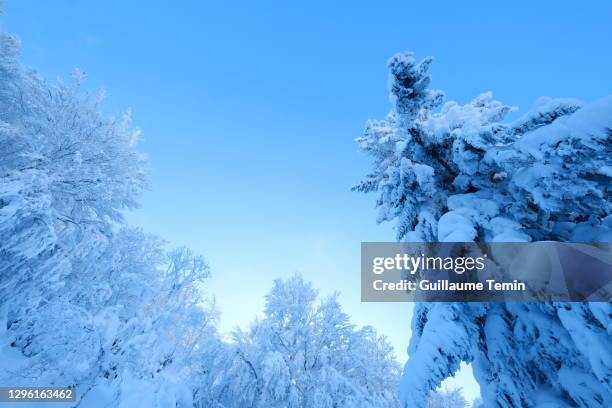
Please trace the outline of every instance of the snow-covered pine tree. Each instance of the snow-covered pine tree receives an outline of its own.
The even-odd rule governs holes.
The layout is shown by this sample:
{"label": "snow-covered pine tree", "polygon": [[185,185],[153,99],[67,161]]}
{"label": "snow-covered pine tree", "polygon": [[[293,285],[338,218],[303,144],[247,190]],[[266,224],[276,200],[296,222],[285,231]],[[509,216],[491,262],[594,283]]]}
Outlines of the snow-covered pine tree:
{"label": "snow-covered pine tree", "polygon": [[[441,92],[428,90],[430,57],[418,63],[412,53],[404,53],[390,58],[391,89],[394,105],[386,119],[368,122],[364,136],[357,140],[361,148],[373,158],[374,170],[355,189],[359,191],[377,193],[378,221],[395,221],[398,241],[445,241],[516,242],[538,240],[608,242],[612,240],[611,192],[612,164],[612,96],[585,105],[576,100],[541,98],[531,111],[514,121],[504,122],[506,116],[513,108],[495,100],[491,93],[482,94],[466,105],[448,102],[441,106]],[[521,407],[548,406],[597,407],[612,406],[612,307],[610,303],[420,304],[415,307],[409,351],[410,357],[404,369],[400,394],[404,407],[423,408],[431,391],[458,369],[461,361],[472,363],[486,407]]]}
{"label": "snow-covered pine tree", "polygon": [[391,346],[370,327],[356,328],[342,310],[336,294],[317,302],[317,291],[298,275],[286,280],[276,280],[272,289],[267,296],[263,319],[254,322],[248,331],[236,331],[223,359],[226,366],[216,372],[221,373],[214,383],[197,392],[204,397],[199,406],[274,408],[303,407],[354,407],[389,408],[398,406],[397,391],[399,376],[399,367],[394,358]]}

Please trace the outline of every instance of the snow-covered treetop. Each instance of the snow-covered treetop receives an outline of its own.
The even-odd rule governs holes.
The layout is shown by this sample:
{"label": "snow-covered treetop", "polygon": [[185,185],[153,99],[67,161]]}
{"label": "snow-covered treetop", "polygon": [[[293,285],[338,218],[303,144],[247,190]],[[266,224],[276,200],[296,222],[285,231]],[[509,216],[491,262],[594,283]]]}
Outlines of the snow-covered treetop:
{"label": "snow-covered treetop", "polygon": [[234,340],[222,362],[223,367],[211,385],[200,393],[210,399],[201,401],[202,406],[245,407],[277,408],[294,407],[339,407],[398,408],[397,387],[399,376],[399,367],[395,360],[392,348],[383,336],[378,335],[371,327],[357,328],[350,320],[339,304],[337,294],[317,301],[317,291],[299,275],[286,279],[275,280],[273,287],[266,297],[264,317],[252,324],[249,331],[238,331],[234,333]]}
{"label": "snow-covered treetop", "polygon": [[[412,53],[393,56],[389,62],[393,108],[386,119],[368,122],[364,135],[357,140],[362,150],[373,158],[373,172],[353,189],[365,192],[377,191],[378,222],[396,220],[397,240],[422,241],[521,241],[551,239],[570,239],[593,240],[609,233],[609,220],[603,220],[610,212],[610,141],[612,137],[612,97],[585,106],[573,99],[541,98],[533,109],[513,122],[505,122],[508,113],[517,109],[495,100],[491,92],[483,93],[464,106],[451,101],[442,105],[443,92],[428,89],[431,81],[428,70],[433,59],[427,58],[417,63]],[[592,232],[585,235],[585,228]]]}
{"label": "snow-covered treetop", "polygon": [[[93,224],[121,220],[121,211],[126,208],[135,207],[140,193],[145,184],[144,158],[134,150],[141,133],[132,127],[129,113],[121,117],[107,117],[100,114],[99,107],[100,97],[81,96],[79,90],[83,75],[75,75],[75,82],[70,85],[52,85],[43,80],[36,72],[22,67],[18,61],[19,45],[15,38],[6,34],[0,34],[0,134],[4,142],[0,148],[0,177],[4,178],[3,189],[11,189],[13,193],[2,191],[5,201],[22,189],[47,190],[49,195],[39,197],[33,205],[48,205],[52,211],[54,223]],[[0,221],[9,215],[4,214]]]}

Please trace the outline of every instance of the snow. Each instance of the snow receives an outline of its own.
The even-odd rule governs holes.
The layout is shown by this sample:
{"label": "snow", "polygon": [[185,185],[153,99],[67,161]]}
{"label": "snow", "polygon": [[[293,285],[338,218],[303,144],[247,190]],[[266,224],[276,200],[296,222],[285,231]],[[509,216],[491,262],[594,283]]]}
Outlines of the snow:
{"label": "snow", "polygon": [[472,222],[467,218],[456,211],[451,211],[441,216],[438,222],[438,237],[441,242],[472,242],[476,236],[476,230]]}
{"label": "snow", "polygon": [[[540,98],[532,109],[513,122],[504,122],[506,115],[515,108],[496,101],[488,91],[465,105],[450,101],[441,106],[440,93],[421,86],[415,94],[412,84],[430,84],[430,57],[420,63],[411,55],[405,58],[396,55],[390,65],[393,111],[375,128],[369,128],[361,139],[364,152],[372,157],[374,165],[367,180],[367,187],[357,190],[377,193],[378,220],[395,222],[398,241],[457,241],[520,242],[548,240],[588,242],[610,242],[612,238],[611,171],[612,95],[587,104],[570,98]],[[401,402],[415,408],[425,407],[428,396],[444,379],[454,374],[461,362],[471,363],[482,393],[484,406],[513,407],[612,406],[611,323],[612,309],[611,303],[585,304],[536,304],[420,304],[416,306],[412,324],[413,333],[400,391]],[[405,142],[401,151],[380,148],[378,128]],[[431,168],[426,180],[414,170],[420,166]]]}
{"label": "snow", "polygon": [[210,272],[202,257],[184,248],[167,250],[161,239],[123,225],[122,211],[135,206],[145,184],[143,158],[136,150],[139,131],[131,127],[129,115],[121,118],[106,117],[100,114],[97,100],[81,94],[78,85],[48,84],[32,70],[22,67],[18,60],[18,45],[12,37],[0,34],[0,74],[0,109],[3,113],[0,127],[0,384],[4,386],[57,386],[76,385],[78,398],[85,398],[84,406],[193,406],[192,393],[196,386],[200,364],[205,364],[204,350],[210,350],[219,342],[214,329],[215,311],[208,306],[200,288]]}
{"label": "snow", "polygon": [[[99,101],[80,92],[81,73],[76,84],[50,84],[19,63],[19,42],[5,34],[0,34],[0,278],[0,385],[76,385],[82,407],[333,407],[423,407],[445,398],[438,386],[469,363],[480,386],[485,407],[612,407],[612,305],[608,303],[418,304],[414,310],[408,360],[401,376],[388,342],[370,327],[356,327],[342,310],[336,295],[320,299],[316,290],[299,276],[276,282],[266,298],[265,314],[245,331],[236,330],[229,342],[216,332],[217,314],[206,291],[210,270],[203,257],[186,248],[168,249],[161,239],[124,224],[123,211],[135,207],[146,184],[146,164],[137,149],[140,131],[132,126],[129,114],[111,118],[100,114]],[[468,103],[443,102],[444,93],[429,88],[431,57],[419,62],[412,53],[402,53],[390,58],[392,112],[383,120],[369,122],[358,146],[373,158],[374,170],[356,189],[377,194],[378,220],[396,222],[397,240],[516,242],[547,240],[596,242],[612,240],[611,161],[612,96],[587,104],[571,99],[543,98],[517,121],[505,123],[506,114],[516,109],[495,99],[491,92],[482,93]]]}

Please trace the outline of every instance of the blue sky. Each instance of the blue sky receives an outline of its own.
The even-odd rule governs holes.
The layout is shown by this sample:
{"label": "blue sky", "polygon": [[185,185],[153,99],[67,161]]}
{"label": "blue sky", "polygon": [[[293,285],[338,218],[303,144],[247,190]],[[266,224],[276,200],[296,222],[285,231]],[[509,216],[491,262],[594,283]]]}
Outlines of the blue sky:
{"label": "blue sky", "polygon": [[[325,293],[340,289],[342,303],[357,323],[373,325],[392,340],[401,359],[405,359],[411,309],[407,304],[360,304],[359,299],[359,242],[394,239],[390,226],[375,224],[374,198],[348,191],[369,169],[369,163],[354,143],[368,118],[382,118],[389,110],[386,61],[395,51],[412,50],[420,57],[434,55],[433,86],[444,90],[450,99],[464,102],[489,89],[502,101],[527,109],[539,96],[572,96],[589,101],[612,91],[612,3],[604,1],[574,4],[559,2],[369,2],[306,2],[188,2],[61,1],[5,0],[1,29],[16,33],[23,42],[23,60],[49,79],[66,78],[77,66],[88,74],[87,88],[95,91],[103,86],[109,93],[103,109],[110,113],[132,109],[135,124],[143,130],[145,140],[140,149],[149,156],[151,189],[144,195],[142,208],[129,216],[130,221],[166,238],[172,244],[187,245],[206,256],[213,270],[210,288],[222,313],[222,327],[245,326],[262,308],[264,295],[274,278],[301,272]],[[470,396],[477,392],[474,385],[460,378]]]}

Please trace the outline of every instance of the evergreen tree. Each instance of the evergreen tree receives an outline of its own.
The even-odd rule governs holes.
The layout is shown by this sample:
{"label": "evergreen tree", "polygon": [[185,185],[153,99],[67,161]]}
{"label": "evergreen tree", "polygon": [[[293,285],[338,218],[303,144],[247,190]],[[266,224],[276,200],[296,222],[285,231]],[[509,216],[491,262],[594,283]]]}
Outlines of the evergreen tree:
{"label": "evergreen tree", "polygon": [[[482,94],[466,105],[449,102],[440,107],[440,92],[428,90],[430,58],[418,63],[410,53],[395,55],[389,62],[394,107],[385,120],[368,122],[364,136],[358,139],[361,148],[373,158],[374,170],[354,189],[377,193],[378,221],[395,221],[398,240],[410,241],[487,242],[522,242],[540,240],[593,242],[609,242],[612,238],[611,194],[612,96],[584,105],[576,100],[541,98],[532,110],[514,122],[505,122],[506,115],[514,109],[495,100],[491,93]],[[608,351],[612,349],[610,317],[612,310],[610,303],[455,304],[419,304],[415,309],[412,326],[413,332],[400,392],[402,402],[409,407],[424,407],[429,393],[457,370],[461,361],[472,363],[487,406],[512,407],[531,407],[553,400],[559,406],[600,407],[612,405],[612,360]]]}

